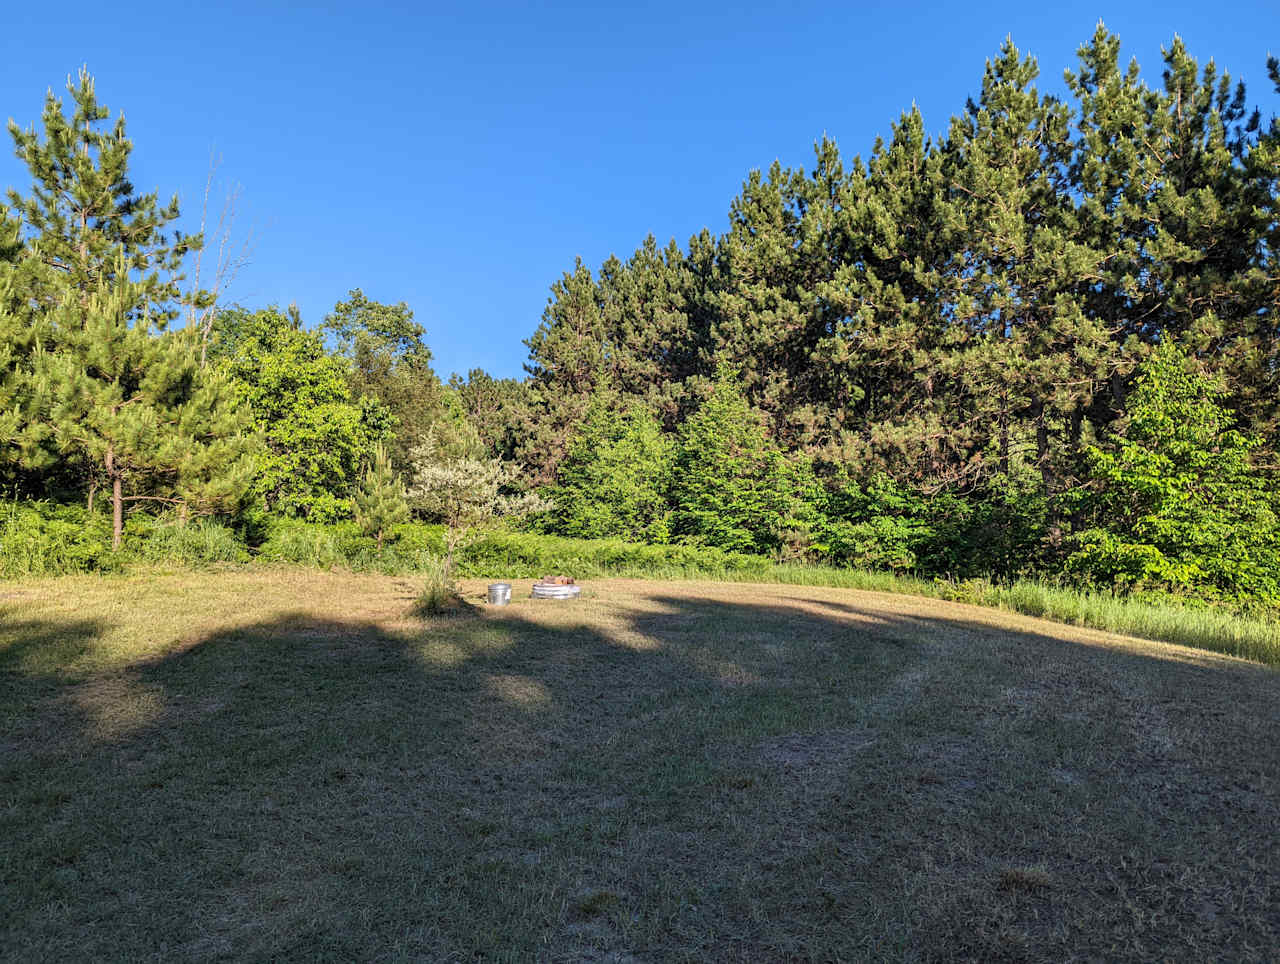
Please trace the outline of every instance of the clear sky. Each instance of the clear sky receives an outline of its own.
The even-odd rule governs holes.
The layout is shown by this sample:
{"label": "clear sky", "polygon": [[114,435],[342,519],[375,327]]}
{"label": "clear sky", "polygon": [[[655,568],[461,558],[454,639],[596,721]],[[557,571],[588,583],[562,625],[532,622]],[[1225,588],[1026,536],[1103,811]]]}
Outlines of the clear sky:
{"label": "clear sky", "polygon": [[[1211,58],[1250,84],[1251,101],[1277,109],[1264,69],[1268,50],[1280,53],[1280,1],[1217,3],[790,3],[464,3],[108,3],[66,0],[8,10],[0,112],[25,126],[38,120],[45,91],[87,62],[104,103],[125,113],[134,146],[135,185],[180,194],[187,228],[196,229],[210,154],[221,155],[223,178],[243,185],[238,232],[255,231],[253,260],[230,295],[247,306],[296,302],[313,325],[353,286],[379,301],[407,301],[426,328],[440,374],[482,367],[497,375],[520,375],[526,339],[538,323],[551,283],[580,256],[594,268],[612,252],[626,258],[650,231],[662,241],[725,228],[728,205],[749,170],[772,162],[809,166],[813,141],[828,132],[847,156],[863,153],[914,100],[932,131],[941,131],[980,83],[983,64],[1007,34],[1039,60],[1046,89],[1062,89],[1061,74],[1101,18],[1158,82],[1160,47],[1179,32],[1200,60]],[[0,182],[25,190],[29,181],[10,151],[0,156]]]}

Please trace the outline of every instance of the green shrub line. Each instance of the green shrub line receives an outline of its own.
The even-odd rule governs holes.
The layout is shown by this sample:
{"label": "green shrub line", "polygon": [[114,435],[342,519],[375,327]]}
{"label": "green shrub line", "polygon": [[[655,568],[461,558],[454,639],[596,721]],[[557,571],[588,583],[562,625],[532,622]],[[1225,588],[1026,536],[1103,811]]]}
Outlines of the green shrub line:
{"label": "green shrub line", "polygon": [[[614,539],[587,539],[498,531],[487,534],[462,550],[456,566],[459,577],[528,579],[559,572],[580,579],[607,578],[689,579],[804,585],[905,594],[967,603],[1150,640],[1180,644],[1280,666],[1280,620],[1274,610],[1242,611],[1181,597],[1125,595],[1024,579],[1007,582],[985,579],[954,581],[865,569],[771,562],[768,558],[695,545],[650,545]],[[111,553],[109,519],[80,507],[47,503],[9,503],[0,516],[0,579],[32,578],[79,572],[121,572],[138,563],[195,567],[253,561],[404,575],[437,573],[445,545],[442,526],[407,523],[391,528],[381,549],[352,522],[324,525],[286,519],[269,519],[252,530],[237,531],[209,518],[183,524],[138,513],[129,518],[122,552]]]}

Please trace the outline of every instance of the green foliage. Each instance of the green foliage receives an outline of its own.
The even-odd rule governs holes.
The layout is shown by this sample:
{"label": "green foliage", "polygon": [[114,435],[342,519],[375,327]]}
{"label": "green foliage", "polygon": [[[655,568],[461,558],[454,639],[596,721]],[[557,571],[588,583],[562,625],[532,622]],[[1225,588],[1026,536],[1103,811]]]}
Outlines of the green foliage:
{"label": "green foliage", "polygon": [[671,499],[673,507],[672,530],[681,539],[737,552],[769,552],[779,545],[778,521],[789,515],[791,493],[783,456],[769,441],[758,413],[753,411],[729,374],[722,369],[708,397],[680,427],[675,456],[675,468]]}
{"label": "green foliage", "polygon": [[674,445],[653,416],[642,410],[623,416],[599,404],[588,413],[559,469],[556,485],[548,491],[555,507],[547,523],[558,533],[579,538],[623,538],[631,541],[661,543],[670,541],[668,497],[674,458]]}
{"label": "green foliage", "polygon": [[917,569],[919,550],[935,536],[935,528],[929,524],[927,502],[900,486],[885,474],[877,474],[864,487],[846,479],[835,485],[828,499],[824,523],[819,530],[817,548],[824,559],[843,565],[901,571]]}
{"label": "green foliage", "polygon": [[273,308],[253,313],[231,312],[219,317],[219,338],[234,342],[234,354],[215,353],[221,368],[231,377],[263,440],[266,451],[258,458],[252,491],[267,511],[322,522],[351,516],[351,493],[375,446],[391,430],[387,410],[374,400],[352,401],[345,362],[326,353],[319,338]]}
{"label": "green foliage", "polygon": [[392,466],[398,471],[407,471],[409,450],[443,420],[450,420],[449,399],[430,365],[431,352],[424,341],[425,329],[413,320],[413,313],[404,302],[392,306],[368,299],[360,289],[352,289],[346,301],[339,302],[319,327],[322,334],[331,338],[338,357],[346,361],[352,398],[373,400],[387,412],[389,430],[387,444]]}
{"label": "green foliage", "polygon": [[1094,485],[1083,500],[1082,510],[1092,525],[1078,536],[1079,547],[1067,561],[1067,569],[1095,581],[1126,586],[1152,584],[1172,588],[1280,598],[1280,531],[1272,485],[1253,469],[1252,455],[1261,442],[1236,430],[1232,414],[1221,404],[1225,391],[1217,381],[1194,370],[1194,362],[1168,342],[1151,352],[1132,397],[1127,431],[1109,446],[1088,448]]}
{"label": "green foliage", "polygon": [[831,479],[816,540],[817,556],[829,564],[919,573],[923,575],[967,578],[983,574],[1006,578],[1038,571],[1046,528],[1046,502],[1033,484],[1020,484],[999,475],[981,490],[962,494],[952,491],[925,493],[879,472],[862,484],[844,476]]}
{"label": "green foliage", "polygon": [[295,563],[320,568],[328,568],[346,562],[339,548],[339,536],[333,526],[293,519],[282,518],[273,521],[267,530],[267,537],[259,548],[259,557],[266,561]]}
{"label": "green foliage", "polygon": [[58,505],[46,502],[24,502],[12,501],[0,510],[0,577],[13,578],[96,571],[111,571],[120,567],[120,557],[111,551],[111,527],[109,518],[100,514],[91,515],[81,506]]}
{"label": "green foliage", "polygon": [[356,520],[364,533],[375,537],[378,550],[382,548],[384,536],[391,527],[407,521],[410,516],[403,485],[393,471],[385,448],[380,444],[375,447],[373,461],[366,470],[360,486],[354,494]]}
{"label": "green foliage", "polygon": [[353,569],[397,573],[417,571],[445,552],[445,542],[442,527],[417,523],[401,523],[387,528],[383,545],[379,546],[376,540],[362,532],[358,524],[352,521],[324,524],[289,518],[274,518],[269,523],[257,554],[263,561],[291,563],[321,568],[344,567]]}
{"label": "green foliage", "polygon": [[467,577],[534,578],[550,573],[567,574],[579,579],[612,576],[654,577],[686,575],[762,575],[769,570],[769,561],[763,557],[725,551],[714,547],[689,545],[648,545],[613,539],[587,540],[523,533],[492,531],[472,543],[460,553],[459,572]]}
{"label": "green foliage", "polygon": [[432,355],[424,340],[425,328],[413,321],[413,313],[405,303],[387,305],[368,299],[359,288],[350,290],[347,301],[338,303],[321,325],[322,331],[333,336],[337,344],[339,355],[351,359],[359,373],[366,376],[369,372],[388,369],[401,361],[420,371],[427,371]]}
{"label": "green foliage", "polygon": [[150,562],[160,562],[192,567],[216,563],[248,562],[250,556],[246,547],[239,539],[233,529],[214,519],[199,519],[187,522],[174,518],[157,519],[139,514],[131,517],[125,528],[124,544],[136,558]]}
{"label": "green foliage", "polygon": [[15,501],[4,507],[0,523],[0,577],[46,576],[85,572],[117,572],[134,562],[162,562],[194,567],[217,562],[245,562],[249,557],[248,550],[231,529],[213,519],[198,519],[184,522],[173,514],[160,518],[140,512],[132,513],[124,527],[121,551],[112,551],[111,517],[103,513],[89,513],[83,506]]}

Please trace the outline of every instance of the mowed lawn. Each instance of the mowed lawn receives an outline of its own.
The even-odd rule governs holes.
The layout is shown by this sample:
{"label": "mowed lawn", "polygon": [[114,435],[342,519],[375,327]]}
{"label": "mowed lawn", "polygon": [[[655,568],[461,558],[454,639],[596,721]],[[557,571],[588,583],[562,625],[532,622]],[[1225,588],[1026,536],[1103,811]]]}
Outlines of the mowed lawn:
{"label": "mowed lawn", "polygon": [[1237,660],[933,600],[805,587],[621,581],[591,583],[574,603],[530,601],[525,581],[507,609],[480,606],[481,583],[467,584],[471,607],[447,617],[415,617],[412,580],[334,572],[235,569],[223,572],[72,578],[0,586],[0,959],[550,960],[555,961],[958,959],[1276,959],[1280,930],[1280,672]]}

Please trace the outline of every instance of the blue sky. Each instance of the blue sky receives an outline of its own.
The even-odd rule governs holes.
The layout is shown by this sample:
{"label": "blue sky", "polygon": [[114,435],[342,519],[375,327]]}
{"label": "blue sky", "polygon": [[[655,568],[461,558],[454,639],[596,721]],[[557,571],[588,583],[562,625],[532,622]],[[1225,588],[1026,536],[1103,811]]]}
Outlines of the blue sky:
{"label": "blue sky", "polygon": [[[1039,59],[1045,87],[1053,90],[1100,18],[1119,35],[1151,81],[1159,78],[1159,48],[1179,32],[1202,61],[1210,58],[1250,83],[1251,101],[1277,109],[1263,66],[1269,49],[1280,53],[1280,5],[1271,2],[1124,4],[808,4],[659,2],[640,5],[468,3],[85,3],[67,0],[8,14],[8,47],[0,80],[0,113],[25,126],[38,120],[44,93],[85,62],[96,76],[101,100],[125,114],[135,146],[133,179],[139,188],[181,195],[188,229],[196,228],[211,152],[222,156],[221,176],[243,186],[238,230],[256,234],[252,265],[242,272],[230,297],[248,305],[297,302],[312,325],[354,286],[380,301],[407,301],[425,327],[441,374],[482,367],[497,375],[518,375],[552,282],[579,256],[595,267],[611,253],[626,257],[650,231],[661,241],[725,227],[727,207],[750,169],[770,164],[808,165],[814,140],[828,133],[848,157],[866,150],[914,100],[936,132],[979,85],[983,64],[1007,35]],[[8,150],[0,158],[0,183],[26,190],[26,174]]]}

